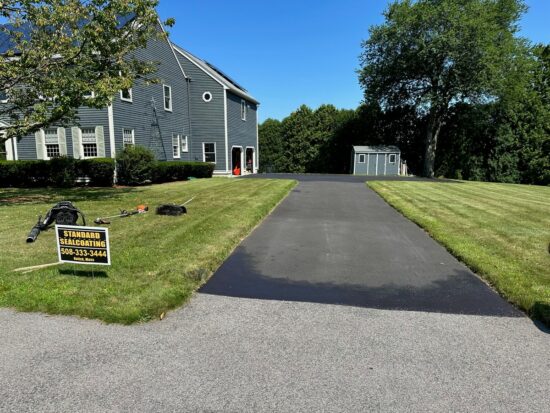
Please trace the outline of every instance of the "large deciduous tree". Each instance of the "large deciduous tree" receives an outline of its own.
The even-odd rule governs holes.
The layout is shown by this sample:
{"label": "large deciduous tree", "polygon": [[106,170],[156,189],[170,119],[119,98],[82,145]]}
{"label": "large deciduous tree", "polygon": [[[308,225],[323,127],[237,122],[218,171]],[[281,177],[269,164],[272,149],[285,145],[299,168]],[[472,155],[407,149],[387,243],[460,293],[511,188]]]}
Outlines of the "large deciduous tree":
{"label": "large deciduous tree", "polygon": [[0,144],[8,137],[22,136],[52,124],[64,125],[76,120],[78,107],[83,105],[99,108],[108,105],[113,95],[119,90],[129,88],[135,79],[142,78],[153,80],[152,75],[156,68],[155,63],[142,61],[132,56],[135,50],[145,46],[152,37],[165,35],[159,29],[156,11],[157,0],[5,0],[0,2],[0,42],[0,93],[5,103],[0,104],[1,131]]}
{"label": "large deciduous tree", "polygon": [[433,178],[436,147],[439,134],[453,106],[461,103],[476,104],[498,101],[504,87],[510,87],[506,82],[510,70],[517,73],[521,68],[525,59],[525,42],[517,36],[517,22],[526,8],[522,0],[404,0],[391,3],[384,14],[385,20],[383,24],[371,27],[369,39],[362,43],[361,66],[359,77],[367,101],[377,101],[384,110],[413,106],[426,125],[423,175]]}

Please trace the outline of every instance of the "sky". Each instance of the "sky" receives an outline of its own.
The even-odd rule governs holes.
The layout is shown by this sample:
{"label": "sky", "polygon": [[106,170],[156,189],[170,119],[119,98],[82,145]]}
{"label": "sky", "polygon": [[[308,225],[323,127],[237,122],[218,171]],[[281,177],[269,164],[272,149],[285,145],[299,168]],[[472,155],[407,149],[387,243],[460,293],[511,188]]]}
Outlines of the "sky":
{"label": "sky", "polygon": [[[303,104],[315,108],[324,103],[330,103],[339,108],[356,108],[362,99],[362,92],[357,79],[362,40],[368,38],[368,27],[383,22],[382,12],[387,6],[388,0],[255,0],[160,0],[158,11],[162,20],[173,16],[177,24],[169,30],[172,41],[217,66],[242,85],[261,103],[259,113],[260,121],[270,118],[282,119]],[[521,22],[521,35],[535,42],[550,43],[550,0],[527,0],[529,10]]]}

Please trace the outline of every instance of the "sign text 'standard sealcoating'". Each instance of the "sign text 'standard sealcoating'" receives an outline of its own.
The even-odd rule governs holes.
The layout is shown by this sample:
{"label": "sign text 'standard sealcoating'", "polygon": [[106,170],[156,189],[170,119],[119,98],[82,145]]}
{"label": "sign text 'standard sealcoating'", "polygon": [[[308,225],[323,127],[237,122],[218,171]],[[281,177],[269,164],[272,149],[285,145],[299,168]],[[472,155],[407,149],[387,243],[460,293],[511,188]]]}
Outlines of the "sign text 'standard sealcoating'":
{"label": "sign text 'standard sealcoating'", "polygon": [[91,227],[64,225],[56,225],[55,227],[59,260],[61,262],[80,264],[110,265],[110,257],[108,229],[101,227]]}

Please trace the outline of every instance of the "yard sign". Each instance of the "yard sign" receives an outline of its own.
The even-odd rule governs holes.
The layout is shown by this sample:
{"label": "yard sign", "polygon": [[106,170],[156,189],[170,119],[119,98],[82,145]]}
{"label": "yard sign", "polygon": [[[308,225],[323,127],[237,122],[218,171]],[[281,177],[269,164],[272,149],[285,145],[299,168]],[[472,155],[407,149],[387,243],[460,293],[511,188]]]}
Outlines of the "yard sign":
{"label": "yard sign", "polygon": [[55,225],[58,255],[60,262],[79,264],[102,265],[110,265],[110,255],[108,229],[101,227],[91,227],[67,225]]}

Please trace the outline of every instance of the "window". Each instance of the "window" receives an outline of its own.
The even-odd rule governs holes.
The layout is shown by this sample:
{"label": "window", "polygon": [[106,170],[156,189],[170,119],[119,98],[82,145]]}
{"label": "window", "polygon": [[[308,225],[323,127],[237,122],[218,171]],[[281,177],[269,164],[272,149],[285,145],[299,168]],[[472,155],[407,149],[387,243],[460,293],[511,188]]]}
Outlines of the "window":
{"label": "window", "polygon": [[215,143],[203,143],[203,161],[206,162],[210,162],[215,163],[216,161],[216,150]]}
{"label": "window", "polygon": [[130,129],[124,128],[123,131],[123,147],[132,146],[135,144],[134,131],[134,129]]}
{"label": "window", "polygon": [[181,135],[179,134],[172,134],[172,142],[173,154],[173,158],[180,158],[180,149]]}
{"label": "window", "polygon": [[164,101],[164,109],[167,111],[172,111],[172,104],[171,87],[167,85],[163,85]]}
{"label": "window", "polygon": [[133,101],[132,89],[131,88],[129,89],[124,89],[120,91],[120,98],[122,101],[131,102]]}
{"label": "window", "polygon": [[246,121],[247,112],[247,108],[246,101],[242,100],[241,101],[241,119],[244,121]]}
{"label": "window", "polygon": [[7,90],[0,90],[0,103],[7,103],[8,101],[8,95]]}
{"label": "window", "polygon": [[[7,148],[8,142],[6,141],[1,143],[0,144],[0,160],[7,160]],[[4,132],[0,132],[0,142],[5,138],[5,134]]]}
{"label": "window", "polygon": [[365,154],[359,154],[358,159],[358,163],[365,163]]}
{"label": "window", "polygon": [[389,163],[391,164],[395,164],[396,162],[396,154],[390,154],[389,157]]}
{"label": "window", "polygon": [[83,96],[85,98],[93,98],[95,97],[95,93],[92,91],[87,91],[89,92],[85,92]]}
{"label": "window", "polygon": [[212,96],[211,92],[207,91],[205,91],[202,97],[205,103],[206,102],[210,102],[212,100]]}
{"label": "window", "polygon": [[44,131],[45,142],[46,154],[46,158],[49,159],[61,156],[60,155],[59,138],[58,133],[56,128],[51,128]]}
{"label": "window", "polygon": [[85,158],[98,157],[97,145],[97,141],[95,132],[95,128],[82,128],[81,133],[82,131],[82,135],[83,157]]}
{"label": "window", "polygon": [[188,152],[188,137],[186,136],[182,136],[181,141],[181,152]]}

